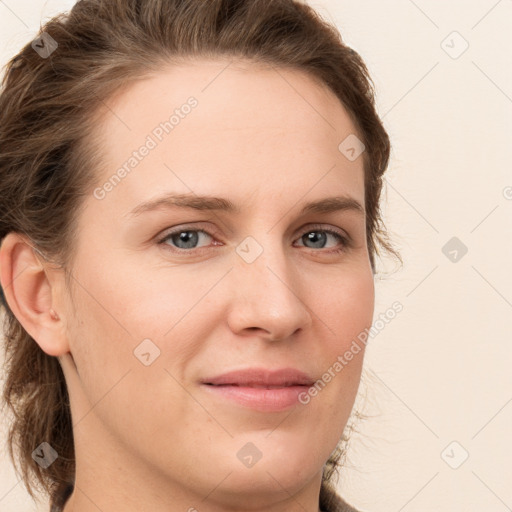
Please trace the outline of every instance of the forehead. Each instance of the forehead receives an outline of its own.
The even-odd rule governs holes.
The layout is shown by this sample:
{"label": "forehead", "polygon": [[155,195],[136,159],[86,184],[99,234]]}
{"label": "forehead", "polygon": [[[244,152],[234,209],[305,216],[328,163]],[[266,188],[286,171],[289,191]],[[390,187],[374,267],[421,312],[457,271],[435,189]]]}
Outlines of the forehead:
{"label": "forehead", "polygon": [[326,86],[302,71],[266,66],[242,61],[206,60],[164,67],[149,78],[136,82],[107,101],[98,127],[104,166],[98,179],[100,186],[113,177],[120,168],[123,177],[110,188],[105,202],[125,212],[131,210],[135,203],[162,192],[191,193],[228,196],[237,204],[254,195],[271,201],[285,195],[298,200],[307,194],[309,200],[336,192],[358,198],[364,204],[363,157],[350,161],[339,149],[340,142],[357,133],[354,125],[338,98]]}

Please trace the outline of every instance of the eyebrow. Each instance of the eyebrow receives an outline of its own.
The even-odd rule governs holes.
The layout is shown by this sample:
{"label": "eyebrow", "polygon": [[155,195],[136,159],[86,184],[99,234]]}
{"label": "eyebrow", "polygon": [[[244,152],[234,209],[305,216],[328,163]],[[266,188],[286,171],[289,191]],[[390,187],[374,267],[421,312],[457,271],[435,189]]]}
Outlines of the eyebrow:
{"label": "eyebrow", "polygon": [[[222,211],[230,213],[240,214],[242,209],[228,199],[212,196],[201,196],[186,194],[173,194],[171,193],[142,203],[138,205],[127,214],[131,217],[139,216],[143,213],[160,209],[185,208],[203,211]],[[359,201],[349,196],[334,196],[311,202],[304,205],[300,213],[302,215],[309,213],[328,213],[340,211],[353,211],[361,215],[365,216],[365,210]]]}

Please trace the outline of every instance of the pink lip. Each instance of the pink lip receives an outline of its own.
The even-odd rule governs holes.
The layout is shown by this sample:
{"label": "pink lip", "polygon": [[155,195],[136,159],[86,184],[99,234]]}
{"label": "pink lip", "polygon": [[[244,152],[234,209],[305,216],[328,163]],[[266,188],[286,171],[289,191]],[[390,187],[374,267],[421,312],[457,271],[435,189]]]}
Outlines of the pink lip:
{"label": "pink lip", "polygon": [[280,411],[288,408],[297,403],[299,394],[307,390],[314,383],[313,379],[303,372],[292,368],[287,368],[276,370],[269,370],[262,368],[251,368],[249,369],[230,372],[214,377],[204,379],[202,383],[204,389],[218,396],[232,400],[243,406],[264,412]]}
{"label": "pink lip", "polygon": [[283,387],[297,385],[312,385],[315,381],[305,373],[299,370],[292,368],[287,368],[272,370],[261,368],[249,368],[247,369],[228,372],[214,377],[205,378],[202,382],[206,384],[221,385],[227,385],[225,384],[253,387],[260,386],[276,386]]}

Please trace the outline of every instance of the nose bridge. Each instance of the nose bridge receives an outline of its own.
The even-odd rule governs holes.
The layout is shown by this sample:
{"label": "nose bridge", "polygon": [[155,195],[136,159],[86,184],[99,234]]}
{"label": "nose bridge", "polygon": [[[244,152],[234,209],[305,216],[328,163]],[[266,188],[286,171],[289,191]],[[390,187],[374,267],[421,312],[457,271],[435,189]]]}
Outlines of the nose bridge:
{"label": "nose bridge", "polygon": [[289,258],[290,254],[283,242],[278,229],[271,230],[260,223],[260,230],[252,230],[253,235],[248,235],[236,248],[236,264],[232,275],[236,288],[232,306],[231,327],[237,331],[256,328],[264,330],[271,339],[281,339],[290,336],[299,328],[303,328],[311,322],[310,313],[303,301],[301,290],[300,275],[294,269]]}

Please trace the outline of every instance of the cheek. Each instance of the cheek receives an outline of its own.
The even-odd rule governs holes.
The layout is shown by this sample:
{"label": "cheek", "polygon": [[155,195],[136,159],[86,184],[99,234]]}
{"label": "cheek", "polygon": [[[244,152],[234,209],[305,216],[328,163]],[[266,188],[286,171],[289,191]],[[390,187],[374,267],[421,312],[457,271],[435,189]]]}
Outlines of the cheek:
{"label": "cheek", "polygon": [[[120,400],[130,387],[128,381],[133,382],[134,389],[130,391],[134,400],[139,398],[138,393],[152,384],[154,389],[171,388],[176,385],[172,378],[164,372],[164,367],[170,369],[177,379],[183,380],[182,369],[185,364],[201,348],[194,341],[206,338],[211,325],[205,320],[205,331],[202,336],[197,334],[203,327],[194,315],[194,307],[209,285],[191,277],[189,269],[187,275],[175,268],[168,272],[169,278],[162,279],[162,272],[156,272],[152,266],[139,268],[127,267],[120,256],[114,260],[110,254],[88,253],[83,254],[74,271],[76,284],[73,296],[76,306],[68,333],[72,352],[88,401],[95,403],[122,378],[124,383],[115,390]],[[151,361],[149,366],[144,366],[144,358]],[[137,388],[134,382],[145,383]]]}
{"label": "cheek", "polygon": [[364,268],[354,270],[350,269],[333,276],[329,279],[324,279],[322,287],[312,285],[308,288],[314,291],[314,296],[311,300],[311,306],[319,321],[322,321],[332,335],[329,339],[334,339],[334,343],[329,346],[334,350],[341,350],[362,332],[371,326],[374,312],[374,283],[372,274]]}
{"label": "cheek", "polygon": [[[82,281],[84,287],[76,291],[76,308],[74,320],[69,327],[71,350],[78,371],[80,389],[74,390],[84,398],[77,401],[80,405],[81,429],[93,429],[97,427],[96,419],[113,434],[129,442],[129,438],[152,439],[164,417],[165,429],[182,429],[190,423],[191,412],[186,410],[186,395],[178,382],[182,380],[181,364],[186,358],[179,336],[172,336],[172,331],[166,339],[177,342],[166,344],[160,334],[162,330],[170,330],[176,321],[169,315],[165,315],[163,309],[173,311],[173,304],[166,303],[163,296],[152,302],[153,295],[128,294],[127,290],[138,283],[134,280],[126,280],[118,287],[114,285],[118,277],[113,271],[109,276],[109,281],[92,279],[92,274]],[[197,414],[196,410],[189,405],[188,409]],[[169,361],[176,363],[174,368]]]}
{"label": "cheek", "polygon": [[323,290],[316,288],[309,288],[315,290],[311,302],[324,341],[321,345],[322,354],[318,354],[322,363],[320,370],[322,372],[314,390],[310,394],[311,402],[322,396],[317,405],[321,402],[328,408],[334,423],[346,421],[356,395],[360,380],[368,331],[372,324],[374,305],[374,285],[372,273],[362,269],[361,272],[340,273],[338,277],[330,280]]}

